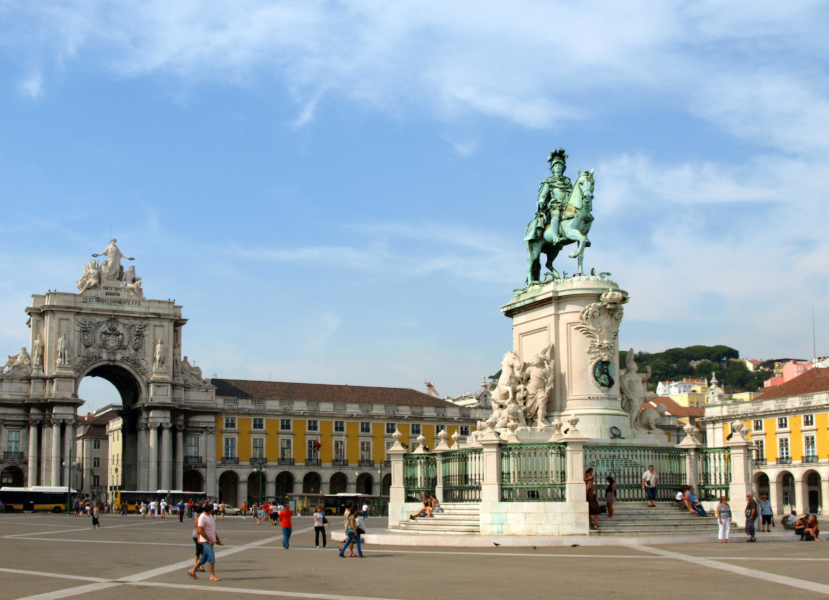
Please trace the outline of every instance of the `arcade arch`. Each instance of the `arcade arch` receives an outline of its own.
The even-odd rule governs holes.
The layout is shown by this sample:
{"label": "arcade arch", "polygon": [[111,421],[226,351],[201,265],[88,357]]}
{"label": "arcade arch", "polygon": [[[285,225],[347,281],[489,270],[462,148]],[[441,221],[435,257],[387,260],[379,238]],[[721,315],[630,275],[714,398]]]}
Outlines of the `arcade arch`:
{"label": "arcade arch", "polygon": [[308,472],[303,479],[303,494],[319,494],[321,491],[321,478],[319,474],[315,472]]}
{"label": "arcade arch", "polygon": [[374,482],[373,477],[370,473],[363,473],[358,476],[356,484],[357,493],[361,494],[372,495],[373,493],[373,486]]}
{"label": "arcade arch", "polygon": [[0,487],[24,487],[24,473],[19,467],[11,465],[4,468],[0,474]]}
{"label": "arcade arch", "polygon": [[219,501],[235,507],[239,506],[238,497],[238,489],[239,477],[237,473],[233,471],[224,471],[219,478]]}
{"label": "arcade arch", "polygon": [[346,493],[347,489],[347,482],[348,484],[347,476],[343,473],[339,472],[332,475],[330,480],[329,485],[330,494],[335,494]]}
{"label": "arcade arch", "polygon": [[284,502],[287,500],[288,494],[293,494],[294,483],[295,479],[293,474],[287,471],[283,471],[277,475],[275,482],[275,498]]}
{"label": "arcade arch", "polygon": [[806,470],[802,476],[802,481],[805,497],[803,500],[804,502],[805,511],[811,514],[815,514],[822,505],[821,476],[816,470]]}
{"label": "arcade arch", "polygon": [[204,480],[201,473],[197,469],[192,469],[184,472],[183,485],[183,491],[190,492],[204,492]]}
{"label": "arcade arch", "polygon": [[382,496],[390,496],[390,490],[392,482],[392,478],[391,474],[387,474],[383,477],[382,486]]}
{"label": "arcade arch", "polygon": [[258,471],[250,474],[248,478],[248,497],[251,502],[267,501],[267,474],[263,471]]}

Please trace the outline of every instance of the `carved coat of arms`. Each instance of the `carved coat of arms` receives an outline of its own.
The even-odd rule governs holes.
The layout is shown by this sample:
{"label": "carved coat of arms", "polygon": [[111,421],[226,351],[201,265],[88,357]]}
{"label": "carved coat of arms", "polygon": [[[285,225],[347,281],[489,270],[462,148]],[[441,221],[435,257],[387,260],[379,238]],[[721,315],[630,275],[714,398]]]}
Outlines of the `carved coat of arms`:
{"label": "carved coat of arms", "polygon": [[109,358],[115,358],[132,366],[144,374],[146,370],[141,352],[143,347],[146,334],[146,323],[127,323],[119,321],[116,317],[112,316],[105,320],[85,319],[79,319],[80,339],[80,359],[75,363],[76,370],[80,370],[97,361]]}

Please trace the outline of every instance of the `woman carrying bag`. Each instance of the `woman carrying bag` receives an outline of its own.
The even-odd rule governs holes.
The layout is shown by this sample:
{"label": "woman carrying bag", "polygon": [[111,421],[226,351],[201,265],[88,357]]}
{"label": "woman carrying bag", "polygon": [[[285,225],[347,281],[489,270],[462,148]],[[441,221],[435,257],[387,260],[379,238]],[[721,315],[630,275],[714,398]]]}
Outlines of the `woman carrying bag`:
{"label": "woman carrying bag", "polygon": [[[354,512],[350,512],[346,522],[347,523],[346,528],[347,539],[340,551],[339,556],[344,557],[345,550],[353,543],[357,545],[358,555],[361,559],[363,557],[360,538],[357,532],[356,520],[356,516]],[[353,550],[349,556],[354,558]]]}
{"label": "woman carrying bag", "polygon": [[731,507],[728,505],[726,496],[721,496],[720,502],[717,506],[717,515],[719,527],[719,534],[718,538],[720,543],[729,543],[729,538],[731,519],[732,518]]}

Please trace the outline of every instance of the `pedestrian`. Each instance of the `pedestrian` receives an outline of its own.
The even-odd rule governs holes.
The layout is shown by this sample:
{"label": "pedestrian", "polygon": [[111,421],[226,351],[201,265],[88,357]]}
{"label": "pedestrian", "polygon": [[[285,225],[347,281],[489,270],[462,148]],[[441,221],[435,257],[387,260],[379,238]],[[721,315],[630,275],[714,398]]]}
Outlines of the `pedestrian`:
{"label": "pedestrian", "polygon": [[687,493],[687,499],[689,510],[692,512],[694,512],[703,517],[707,516],[706,512],[699,501],[696,495],[694,486],[690,486]]}
{"label": "pedestrian", "polygon": [[220,505],[221,519],[223,522],[225,514],[226,510],[226,503],[222,502]]}
{"label": "pedestrian", "polygon": [[322,506],[317,506],[315,512],[313,513],[316,548],[319,548],[320,534],[322,537],[323,548],[328,548],[326,538],[325,525],[330,525],[324,514],[324,510]]}
{"label": "pedestrian", "polygon": [[100,528],[99,518],[100,514],[99,504],[96,502],[91,511],[92,521],[92,525],[93,529]]}
{"label": "pedestrian", "polygon": [[598,520],[601,509],[598,500],[596,496],[595,489],[590,488],[587,493],[588,510],[590,526],[597,530],[599,526]]}
{"label": "pedestrian", "polygon": [[246,519],[248,506],[246,501],[244,501],[241,506],[240,509],[241,515],[244,521]]}
{"label": "pedestrian", "polygon": [[613,518],[614,510],[614,505],[616,498],[616,486],[614,478],[611,476],[607,476],[606,479],[608,485],[605,490],[605,499],[608,518]]}
{"label": "pedestrian", "polygon": [[804,532],[805,536],[805,540],[801,541],[813,541],[820,542],[819,535],[819,528],[818,521],[816,515],[812,515],[810,520],[806,527]]}
{"label": "pedestrian", "polygon": [[367,519],[368,518],[368,514],[369,508],[368,504],[364,502],[362,506],[363,519]]}
{"label": "pedestrian", "polygon": [[78,498],[76,497],[73,501],[72,505],[74,516],[77,517],[79,516],[80,508],[80,502]]}
{"label": "pedestrian", "polygon": [[151,518],[155,518],[156,514],[156,510],[157,504],[155,500],[151,500],[149,504],[149,511]]}
{"label": "pedestrian", "polygon": [[749,492],[746,496],[747,503],[745,511],[746,522],[745,525],[745,532],[749,537],[748,542],[756,542],[755,533],[755,522],[757,515],[757,509],[758,507],[756,502],[753,498],[753,494]]}
{"label": "pedestrian", "polygon": [[771,532],[771,527],[775,526],[774,524],[772,507],[767,495],[763,494],[758,501],[761,519],[761,531]]}
{"label": "pedestrian", "polygon": [[141,518],[146,518],[147,508],[147,506],[144,501],[142,501],[140,506],[140,510]]}
{"label": "pedestrian", "polygon": [[285,507],[278,515],[278,518],[282,525],[283,541],[283,546],[285,549],[289,549],[289,543],[292,532],[292,521],[293,513],[289,507]]}
{"label": "pedestrian", "polygon": [[654,507],[654,502],[656,498],[656,494],[658,481],[658,476],[653,465],[650,465],[644,473],[642,477],[642,489],[644,489],[647,501],[647,506],[650,508]]}
{"label": "pedestrian", "polygon": [[252,524],[260,525],[260,517],[259,519],[260,511],[259,504],[256,502],[254,502],[252,510]]}
{"label": "pedestrian", "polygon": [[731,521],[732,517],[731,508],[728,504],[726,495],[724,495],[720,497],[720,501],[717,507],[717,515],[719,527],[719,534],[718,538],[720,543],[729,543],[729,537]]}
{"label": "pedestrian", "polygon": [[809,524],[810,518],[810,514],[805,514],[795,521],[795,534],[800,536],[800,541],[805,541],[805,530]]}
{"label": "pedestrian", "polygon": [[184,515],[185,511],[185,505],[183,501],[184,500],[180,500],[177,505],[177,510],[179,518],[180,523],[183,522]]}
{"label": "pedestrian", "polygon": [[167,504],[165,499],[162,499],[159,504],[160,514],[160,516],[163,520],[167,511]]}
{"label": "pedestrian", "polygon": [[192,538],[195,544],[196,550],[194,569],[203,572],[205,571],[199,560],[203,552],[203,545],[199,542],[197,530],[198,522],[198,518],[201,513],[200,507],[196,507],[193,512],[192,519],[194,528],[192,534]]}
{"label": "pedestrian", "polygon": [[[356,521],[356,515],[354,512],[350,512],[346,520],[346,532],[347,538],[340,550],[339,555],[341,557],[345,557],[345,550],[351,546],[349,557],[358,556],[362,558],[361,542],[359,536],[356,531],[357,530]],[[352,544],[356,544],[358,552],[357,556],[353,552],[353,548]]]}
{"label": "pedestrian", "polygon": [[595,489],[595,477],[593,468],[588,468],[584,475],[583,480],[586,485],[586,493],[588,496],[590,491]]}
{"label": "pedestrian", "polygon": [[[209,502],[205,505],[203,513],[198,517],[196,529],[198,542],[202,544],[201,554],[199,561],[202,565],[208,564],[211,581],[221,581],[221,579],[215,575],[215,555],[214,544],[223,545],[219,537],[216,532],[215,520],[212,515],[214,508],[214,504]],[[187,572],[192,578],[197,579],[196,570],[196,566]]]}

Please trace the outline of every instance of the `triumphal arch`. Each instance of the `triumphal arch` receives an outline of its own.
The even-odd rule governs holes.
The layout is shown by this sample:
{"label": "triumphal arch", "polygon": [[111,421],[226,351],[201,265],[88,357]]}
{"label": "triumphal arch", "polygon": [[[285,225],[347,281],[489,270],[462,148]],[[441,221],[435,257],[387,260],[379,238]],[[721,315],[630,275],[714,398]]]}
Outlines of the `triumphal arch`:
{"label": "triumphal arch", "polygon": [[66,486],[78,424],[77,409],[84,403],[77,393],[84,376],[101,377],[115,385],[122,398],[122,488],[144,490],[183,489],[185,436],[199,435],[203,440],[206,457],[202,475],[206,490],[214,490],[216,413],[214,387],[182,353],[182,309],[172,301],[147,299],[133,265],[126,268],[123,262],[134,260],[124,255],[113,238],[107,247],[84,263],[82,276],[77,282],[77,293],[52,291],[32,296],[32,303],[27,309],[31,345],[10,356],[0,372],[0,441],[4,449],[0,471],[13,467],[25,477],[24,485]]}

